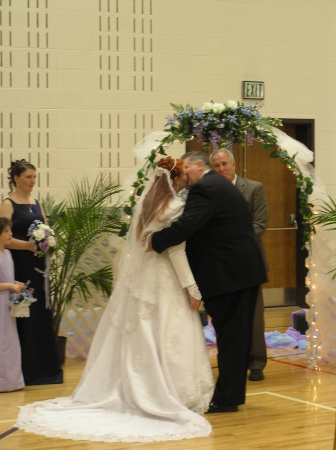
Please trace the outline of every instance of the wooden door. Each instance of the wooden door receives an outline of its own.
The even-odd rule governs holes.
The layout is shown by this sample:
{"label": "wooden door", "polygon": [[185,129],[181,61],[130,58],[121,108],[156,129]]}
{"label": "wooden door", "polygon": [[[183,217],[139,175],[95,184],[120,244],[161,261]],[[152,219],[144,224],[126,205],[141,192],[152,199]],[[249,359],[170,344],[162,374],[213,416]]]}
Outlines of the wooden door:
{"label": "wooden door", "polygon": [[296,199],[295,176],[279,159],[270,158],[270,152],[262,148],[262,143],[254,142],[252,146],[247,146],[244,171],[244,147],[236,146],[233,150],[236,161],[236,173],[241,177],[262,182],[265,190],[269,216],[267,231],[262,235],[269,267],[268,282],[263,285],[263,293],[265,306],[283,306],[296,304],[296,239],[297,231],[293,222],[296,212]]}
{"label": "wooden door", "polygon": [[[296,199],[295,176],[279,158],[274,159],[269,156],[270,152],[263,149],[261,143],[254,141],[252,146],[247,146],[245,159],[244,155],[244,148],[240,146],[234,146],[233,151],[236,162],[236,173],[243,178],[259,181],[264,185],[269,215],[268,227],[263,236],[263,240],[269,267],[268,282],[263,285],[263,293],[265,306],[286,306],[300,304],[304,306],[304,294],[302,303],[297,301],[297,255],[300,248],[297,244],[298,236],[295,224],[291,223],[296,217]],[[189,141],[186,145],[186,151],[202,150],[202,145],[194,141]],[[294,124],[288,124],[281,129],[292,137],[296,137]]]}

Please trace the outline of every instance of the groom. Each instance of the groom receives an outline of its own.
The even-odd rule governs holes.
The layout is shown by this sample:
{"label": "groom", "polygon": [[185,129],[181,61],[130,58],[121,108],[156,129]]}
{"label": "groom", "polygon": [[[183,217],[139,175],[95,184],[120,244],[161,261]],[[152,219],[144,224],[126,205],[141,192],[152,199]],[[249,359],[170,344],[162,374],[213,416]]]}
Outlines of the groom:
{"label": "groom", "polygon": [[198,152],[191,152],[182,156],[190,190],[183,215],[169,227],[153,234],[152,239],[152,247],[156,252],[161,253],[168,248],[186,241],[186,250],[190,266],[201,293],[207,311],[210,316],[217,335],[218,359],[219,374],[213,398],[208,413],[233,412],[238,411],[238,405],[245,403],[246,374],[249,362],[252,334],[254,312],[259,285],[267,281],[265,270],[260,251],[255,241],[251,217],[244,197],[228,180],[211,170],[206,154]]}

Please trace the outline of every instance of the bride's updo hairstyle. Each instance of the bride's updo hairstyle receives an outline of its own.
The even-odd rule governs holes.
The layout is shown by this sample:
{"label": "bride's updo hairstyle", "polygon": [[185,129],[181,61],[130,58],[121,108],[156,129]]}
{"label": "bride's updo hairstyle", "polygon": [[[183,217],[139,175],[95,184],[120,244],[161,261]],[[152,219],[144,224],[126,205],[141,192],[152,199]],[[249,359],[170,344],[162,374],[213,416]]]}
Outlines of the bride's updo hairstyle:
{"label": "bride's updo hairstyle", "polygon": [[30,163],[24,159],[21,160],[11,161],[11,166],[8,170],[9,178],[8,176],[9,183],[10,193],[12,193],[16,184],[14,180],[14,176],[19,176],[28,169],[36,170],[35,166]]}
{"label": "bride's updo hairstyle", "polygon": [[[167,176],[163,174],[160,176],[156,176],[153,184],[147,193],[142,205],[142,209],[137,226],[137,239],[140,239],[143,229],[151,223],[154,219],[158,220],[165,210],[170,202],[174,197],[174,195],[167,179]],[[174,159],[169,156],[161,159],[157,162],[157,167],[165,169],[170,173],[170,178],[173,182],[176,176],[179,177],[183,174],[183,161],[180,159]]]}
{"label": "bride's updo hairstyle", "polygon": [[157,163],[157,166],[166,169],[170,172],[170,177],[172,181],[174,180],[177,175],[178,179],[184,172],[183,167],[183,163],[182,159],[175,159],[169,156],[165,158],[161,158]]}

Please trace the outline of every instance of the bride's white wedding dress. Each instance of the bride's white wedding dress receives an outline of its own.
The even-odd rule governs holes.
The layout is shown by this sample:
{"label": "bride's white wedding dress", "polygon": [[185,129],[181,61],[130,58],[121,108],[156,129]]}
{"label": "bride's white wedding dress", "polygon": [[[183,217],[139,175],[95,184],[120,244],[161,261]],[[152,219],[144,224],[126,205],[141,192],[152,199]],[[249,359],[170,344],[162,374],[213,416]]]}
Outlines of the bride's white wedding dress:
{"label": "bride's white wedding dress", "polygon": [[[211,425],[200,414],[207,411],[213,392],[213,376],[198,311],[191,309],[187,291],[181,284],[188,287],[193,279],[186,258],[183,245],[159,255],[153,251],[145,253],[142,241],[137,241],[135,227],[141,208],[141,197],[124,248],[117,283],[96,332],[80,382],[72,396],[35,403],[21,407],[16,426],[29,432],[68,439],[114,442],[169,440],[207,436],[211,431]],[[160,221],[153,222],[145,229],[146,233],[166,227],[182,213],[185,202],[175,195]]]}

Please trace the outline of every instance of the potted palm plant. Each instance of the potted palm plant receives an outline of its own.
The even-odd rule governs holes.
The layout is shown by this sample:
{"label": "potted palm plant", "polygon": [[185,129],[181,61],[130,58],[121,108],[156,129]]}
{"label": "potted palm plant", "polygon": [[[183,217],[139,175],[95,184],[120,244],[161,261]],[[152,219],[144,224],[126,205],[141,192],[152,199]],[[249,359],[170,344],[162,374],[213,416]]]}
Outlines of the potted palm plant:
{"label": "potted palm plant", "polygon": [[64,363],[66,338],[58,335],[62,317],[67,307],[71,304],[75,297],[87,302],[91,296],[91,289],[94,288],[107,296],[111,296],[113,276],[111,264],[94,271],[83,271],[80,266],[80,262],[86,252],[104,235],[114,233],[123,236],[127,230],[127,225],[121,220],[120,213],[121,209],[117,207],[106,208],[109,197],[120,192],[119,184],[111,182],[107,176],[99,176],[91,186],[87,178],[80,182],[73,181],[67,199],[57,204],[53,197],[48,197],[42,201],[48,224],[54,230],[57,237],[57,245],[50,261],[50,299],[53,315],[54,330],[59,349],[60,358]]}

